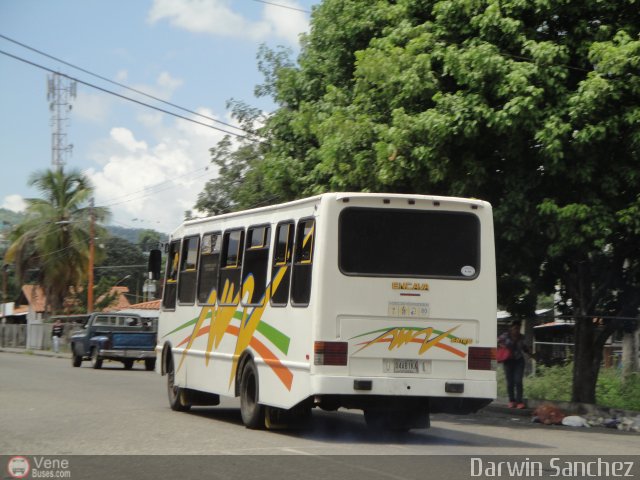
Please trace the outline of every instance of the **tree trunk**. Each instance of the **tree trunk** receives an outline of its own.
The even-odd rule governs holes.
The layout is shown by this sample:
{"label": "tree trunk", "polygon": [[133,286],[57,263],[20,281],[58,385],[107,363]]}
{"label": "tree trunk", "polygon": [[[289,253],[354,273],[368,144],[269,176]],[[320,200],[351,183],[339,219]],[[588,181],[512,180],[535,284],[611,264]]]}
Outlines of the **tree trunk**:
{"label": "tree trunk", "polygon": [[575,350],[572,392],[572,401],[576,402],[589,403],[594,404],[596,399],[596,384],[602,356],[602,350],[598,351],[594,348],[595,332],[595,327],[590,319],[581,318],[577,318],[575,324],[575,336],[574,340]]}
{"label": "tree trunk", "polygon": [[622,367],[623,377],[626,381],[630,377],[633,372],[637,371],[637,358],[638,356],[637,331],[625,332],[623,337],[622,346]]}
{"label": "tree trunk", "polygon": [[572,391],[572,401],[596,404],[596,388],[599,371],[602,363],[604,346],[609,337],[616,331],[617,323],[609,321],[596,323],[597,318],[588,316],[576,317],[575,324],[575,350]]}

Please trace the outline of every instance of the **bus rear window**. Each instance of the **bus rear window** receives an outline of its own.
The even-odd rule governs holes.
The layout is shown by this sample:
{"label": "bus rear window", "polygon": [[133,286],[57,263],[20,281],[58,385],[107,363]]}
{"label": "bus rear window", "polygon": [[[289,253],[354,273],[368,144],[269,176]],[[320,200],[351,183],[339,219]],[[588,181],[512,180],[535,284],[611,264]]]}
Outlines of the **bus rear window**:
{"label": "bus rear window", "polygon": [[431,277],[472,279],[478,275],[480,266],[480,223],[478,217],[471,213],[457,212],[381,209],[351,207],[342,211],[339,220],[339,268],[345,275],[408,277]]}

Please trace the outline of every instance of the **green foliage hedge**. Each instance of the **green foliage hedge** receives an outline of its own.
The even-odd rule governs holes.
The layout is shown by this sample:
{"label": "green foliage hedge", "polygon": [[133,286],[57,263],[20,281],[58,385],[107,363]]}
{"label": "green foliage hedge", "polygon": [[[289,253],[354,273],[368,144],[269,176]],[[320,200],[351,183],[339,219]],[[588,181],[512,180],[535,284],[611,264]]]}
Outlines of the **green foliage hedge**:
{"label": "green foliage hedge", "polygon": [[[596,390],[596,402],[599,406],[640,411],[640,373],[634,373],[627,380],[623,381],[621,370],[614,368],[601,369],[598,379]],[[538,366],[535,374],[524,377],[524,398],[558,401],[571,401],[573,362],[565,365],[549,367]],[[506,383],[502,366],[498,370],[498,396],[507,396]]]}

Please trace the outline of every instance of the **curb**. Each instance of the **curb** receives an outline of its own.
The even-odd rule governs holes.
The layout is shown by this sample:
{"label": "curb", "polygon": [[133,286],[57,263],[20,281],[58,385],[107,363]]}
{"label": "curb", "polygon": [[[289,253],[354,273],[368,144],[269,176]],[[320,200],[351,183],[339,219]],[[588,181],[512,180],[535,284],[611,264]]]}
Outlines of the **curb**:
{"label": "curb", "polygon": [[521,417],[526,417],[530,418],[533,416],[533,412],[535,408],[531,408],[530,403],[526,401],[527,407],[522,409],[511,408],[508,406],[508,402],[501,399],[496,399],[490,404],[482,409],[487,411]]}
{"label": "curb", "polygon": [[521,410],[513,409],[509,409],[507,405],[508,399],[504,398],[498,398],[486,408],[495,405],[495,408],[500,408],[510,413],[521,412],[527,412],[528,415],[532,416],[534,411],[541,405],[553,405],[568,415],[588,416],[613,416],[617,417],[624,416],[639,416],[640,412],[616,408],[584,403],[548,400],[532,399],[525,400],[526,408]]}
{"label": "curb", "polygon": [[23,348],[0,347],[0,352],[18,354],[39,356],[43,357],[58,358],[63,358],[70,359],[72,354],[66,352],[54,353],[53,351],[45,350],[31,350]]}

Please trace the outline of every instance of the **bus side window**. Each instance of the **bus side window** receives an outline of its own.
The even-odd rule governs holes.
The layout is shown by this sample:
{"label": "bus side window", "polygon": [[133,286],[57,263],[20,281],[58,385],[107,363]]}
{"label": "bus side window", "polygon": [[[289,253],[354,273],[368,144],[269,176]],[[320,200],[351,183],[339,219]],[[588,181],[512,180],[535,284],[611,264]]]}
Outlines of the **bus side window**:
{"label": "bus side window", "polygon": [[[294,234],[294,226],[293,222],[284,222],[277,225],[276,229],[274,250],[271,275],[271,304],[274,306],[286,306],[289,299],[289,290],[291,275],[291,269]],[[278,278],[278,274],[284,268],[281,279],[275,284],[273,280]]]}
{"label": "bus side window", "polygon": [[178,286],[178,302],[182,304],[193,304],[195,300],[195,296],[197,275],[197,265],[199,246],[199,236],[185,237],[182,244],[182,250],[179,277]]}
{"label": "bus side window", "polygon": [[303,219],[298,222],[296,236],[292,277],[291,294],[291,301],[294,306],[308,306],[310,298],[312,273],[314,239],[315,235],[315,219]]}
{"label": "bus side window", "polygon": [[231,230],[224,233],[218,285],[220,292],[218,299],[219,305],[237,305],[241,286],[241,276],[242,258],[244,239],[244,230]]}
{"label": "bus side window", "polygon": [[166,277],[163,296],[163,300],[162,304],[165,309],[174,309],[176,305],[177,283],[178,278],[179,258],[180,240],[176,240],[170,243],[167,259],[166,272]]}
{"label": "bus side window", "polygon": [[[271,230],[270,226],[257,226],[248,228],[246,246],[243,263],[244,267],[242,277],[243,281],[242,290],[242,306],[250,305],[255,306],[263,305],[266,290],[269,253]],[[253,277],[253,289],[251,290],[247,281],[251,277]]]}
{"label": "bus side window", "polygon": [[198,292],[198,302],[201,304],[215,304],[215,296],[212,296],[213,292],[217,291],[218,283],[218,272],[220,260],[221,242],[221,233],[212,233],[203,235],[200,254],[199,269]]}

